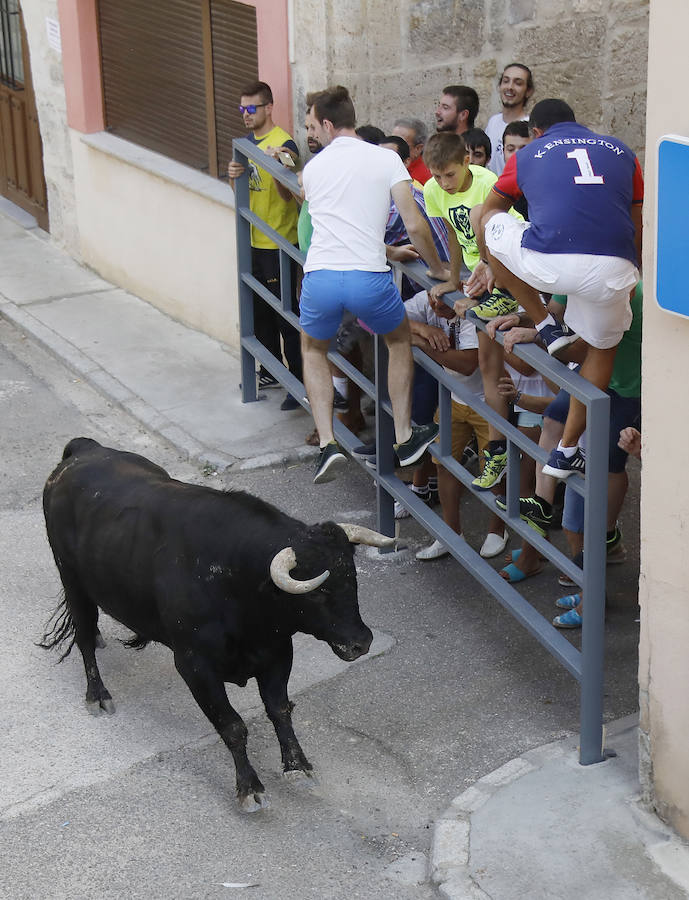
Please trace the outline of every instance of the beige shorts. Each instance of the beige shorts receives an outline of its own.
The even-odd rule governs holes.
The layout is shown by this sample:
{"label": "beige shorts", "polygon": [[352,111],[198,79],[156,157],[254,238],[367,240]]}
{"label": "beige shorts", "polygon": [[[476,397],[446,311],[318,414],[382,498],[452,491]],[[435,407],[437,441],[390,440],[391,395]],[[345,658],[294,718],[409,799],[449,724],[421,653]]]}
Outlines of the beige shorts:
{"label": "beige shorts", "polygon": [[599,349],[607,349],[616,346],[631,324],[632,314],[629,295],[639,278],[639,271],[630,261],[617,257],[580,254],[541,253],[522,247],[522,236],[531,223],[519,221],[507,213],[498,213],[488,221],[485,231],[486,244],[491,254],[520,279],[541,292],[568,295],[565,323],[590,345]]}
{"label": "beige shorts", "polygon": [[[483,450],[487,448],[489,439],[488,422],[470,407],[452,400],[451,407],[451,419],[452,429],[451,433],[452,455],[456,460],[460,461],[465,448],[475,433],[477,441],[480,465],[482,470],[484,458]],[[439,413],[436,411],[435,421],[439,422]]]}

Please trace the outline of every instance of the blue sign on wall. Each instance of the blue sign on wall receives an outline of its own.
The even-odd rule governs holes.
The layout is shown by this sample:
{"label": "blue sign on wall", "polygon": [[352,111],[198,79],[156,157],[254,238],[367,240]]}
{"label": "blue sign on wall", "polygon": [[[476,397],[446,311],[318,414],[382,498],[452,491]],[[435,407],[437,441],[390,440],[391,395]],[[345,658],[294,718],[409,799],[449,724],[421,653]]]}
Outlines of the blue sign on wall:
{"label": "blue sign on wall", "polygon": [[685,273],[689,258],[689,228],[687,221],[689,190],[689,138],[675,135],[665,135],[658,141],[658,180],[656,222],[656,255],[655,294],[657,302],[663,310],[689,318],[689,291]]}

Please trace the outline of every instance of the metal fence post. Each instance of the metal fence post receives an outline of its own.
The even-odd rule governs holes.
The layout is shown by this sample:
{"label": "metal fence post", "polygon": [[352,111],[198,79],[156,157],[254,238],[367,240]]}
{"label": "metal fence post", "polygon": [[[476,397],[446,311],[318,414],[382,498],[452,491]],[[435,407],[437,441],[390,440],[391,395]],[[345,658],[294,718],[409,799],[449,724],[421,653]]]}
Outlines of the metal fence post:
{"label": "metal fence post", "polygon": [[590,401],[587,411],[586,450],[586,476],[584,530],[584,561],[581,692],[580,763],[586,765],[603,761],[602,732],[604,671],[605,573],[606,563],[606,531],[608,475],[609,418],[610,400],[606,395]]}
{"label": "metal fence post", "polygon": [[[531,344],[515,345],[515,354],[584,403],[587,410],[587,468],[585,482],[576,476],[570,479],[570,488],[585,498],[583,572],[564,554],[522,521],[519,514],[519,451],[543,463],[547,455],[484,402],[472,395],[463,383],[417,349],[413,350],[415,361],[439,382],[440,439],[430,451],[469,490],[475,500],[495,512],[493,494],[472,490],[472,476],[451,456],[451,391],[505,435],[508,443],[507,512],[498,512],[508,526],[582,586],[585,599],[581,652],[484,560],[396,477],[393,445],[395,434],[387,388],[388,354],[383,338],[375,337],[375,384],[335,352],[330,356],[376,403],[376,507],[379,532],[395,535],[394,502],[396,497],[434,538],[444,541],[457,560],[490,592],[581,685],[580,762],[585,766],[605,759],[602,746],[607,488],[610,398]],[[250,211],[248,174],[236,181],[237,246],[243,402],[257,399],[256,358],[270,369],[295,396],[300,382],[254,337],[254,293],[294,328],[287,274],[292,259],[303,260],[286,239]],[[281,290],[277,298],[251,274],[251,228],[252,224],[276,243],[280,250]],[[268,173],[296,193],[296,178],[246,139],[234,139],[236,157],[247,168],[251,159]],[[392,264],[428,289],[433,285],[421,262]],[[348,430],[336,421],[336,433],[346,450],[353,450],[355,440]],[[485,331],[485,324],[477,320],[477,327]],[[495,338],[502,344],[501,332]]]}
{"label": "metal fence post", "polygon": [[[393,445],[395,437],[393,419],[384,408],[384,403],[388,400],[387,387],[388,351],[383,339],[378,335],[375,335],[375,356],[374,360],[376,392],[375,402],[376,408],[375,433],[376,441],[376,464],[377,472],[382,475],[393,475],[395,470]],[[391,536],[395,536],[394,499],[382,486],[379,479],[376,488],[378,529],[380,533]]]}
{"label": "metal fence post", "polygon": [[[235,204],[237,255],[240,340],[254,335],[254,307],[253,292],[243,279],[243,273],[252,273],[251,234],[251,225],[239,212],[243,209],[249,209],[250,204],[249,179],[249,161],[239,150],[235,149],[234,153],[236,161],[240,162],[245,168],[244,174],[235,181]],[[242,402],[256,401],[258,397],[257,379],[255,373],[255,362],[251,353],[241,346],[241,368]]]}

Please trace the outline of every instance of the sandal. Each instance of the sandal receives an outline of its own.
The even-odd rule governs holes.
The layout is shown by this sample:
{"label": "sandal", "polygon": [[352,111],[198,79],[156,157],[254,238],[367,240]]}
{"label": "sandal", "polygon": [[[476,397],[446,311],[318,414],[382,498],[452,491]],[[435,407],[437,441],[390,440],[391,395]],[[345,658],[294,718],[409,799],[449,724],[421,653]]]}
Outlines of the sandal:
{"label": "sandal", "polygon": [[556,616],[553,620],[552,624],[557,628],[570,629],[581,627],[583,620],[581,614],[575,609],[570,609],[569,611],[561,615]]}
{"label": "sandal", "polygon": [[566,610],[572,610],[579,606],[581,602],[581,597],[579,593],[572,594],[562,597],[555,601],[555,604],[558,608]]}
{"label": "sandal", "polygon": [[517,567],[514,563],[511,563],[499,571],[500,576],[512,584],[520,582],[530,577],[540,574],[543,570],[543,565],[539,564],[533,571],[526,573]]}

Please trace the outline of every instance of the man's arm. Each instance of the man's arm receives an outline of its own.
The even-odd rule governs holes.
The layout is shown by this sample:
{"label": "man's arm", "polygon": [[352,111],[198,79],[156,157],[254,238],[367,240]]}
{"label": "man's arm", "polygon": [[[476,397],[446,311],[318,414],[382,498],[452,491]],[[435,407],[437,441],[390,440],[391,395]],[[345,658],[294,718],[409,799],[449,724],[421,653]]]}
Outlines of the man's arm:
{"label": "man's arm", "polygon": [[419,335],[413,333],[412,344],[420,348],[432,359],[437,363],[461,374],[467,376],[473,374],[478,366],[478,349],[450,349],[443,351],[433,349],[429,342]]}
{"label": "man's arm", "polygon": [[406,228],[408,236],[428,266],[428,275],[439,280],[444,279],[446,270],[437,253],[429,225],[421,213],[413,197],[410,187],[410,182],[405,180],[397,183],[391,188],[391,194],[396,207],[402,218]]}
{"label": "man's arm", "polygon": [[448,243],[450,255],[450,279],[433,286],[430,290],[431,304],[434,309],[433,302],[439,300],[441,296],[452,291],[459,290],[460,286],[460,276],[462,260],[462,251],[453,228],[446,220],[444,220],[448,230]]}

